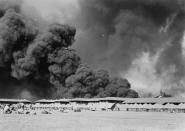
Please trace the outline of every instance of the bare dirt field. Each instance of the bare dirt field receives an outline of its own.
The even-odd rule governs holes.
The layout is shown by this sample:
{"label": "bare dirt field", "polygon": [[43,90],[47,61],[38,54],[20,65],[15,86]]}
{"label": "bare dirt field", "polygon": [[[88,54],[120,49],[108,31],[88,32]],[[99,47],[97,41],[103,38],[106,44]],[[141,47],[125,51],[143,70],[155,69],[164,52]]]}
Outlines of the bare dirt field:
{"label": "bare dirt field", "polygon": [[52,114],[27,115],[9,114],[0,114],[0,131],[185,131],[185,114],[181,113],[176,114],[174,113],[164,113],[134,112],[108,112],[80,112],[76,113],[72,112],[68,113]]}

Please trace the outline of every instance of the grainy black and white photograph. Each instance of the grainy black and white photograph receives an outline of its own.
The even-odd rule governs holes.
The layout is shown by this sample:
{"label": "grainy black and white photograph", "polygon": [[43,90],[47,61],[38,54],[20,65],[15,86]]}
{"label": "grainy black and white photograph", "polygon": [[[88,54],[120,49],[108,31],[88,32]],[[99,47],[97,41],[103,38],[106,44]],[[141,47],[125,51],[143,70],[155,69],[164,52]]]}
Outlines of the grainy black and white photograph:
{"label": "grainy black and white photograph", "polygon": [[185,131],[185,0],[0,0],[0,131]]}

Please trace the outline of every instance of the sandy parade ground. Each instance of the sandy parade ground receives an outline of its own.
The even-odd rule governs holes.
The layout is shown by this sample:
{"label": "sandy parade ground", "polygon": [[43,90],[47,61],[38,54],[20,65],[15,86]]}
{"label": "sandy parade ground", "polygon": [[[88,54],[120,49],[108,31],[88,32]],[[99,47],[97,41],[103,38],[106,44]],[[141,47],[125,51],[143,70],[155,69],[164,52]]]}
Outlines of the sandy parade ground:
{"label": "sandy parade ground", "polygon": [[140,112],[126,112],[122,111],[118,112],[109,112],[105,111],[97,112],[84,111],[80,112],[72,112],[64,113],[46,114],[29,115],[21,114],[0,114],[0,131],[185,131],[185,114],[181,113],[174,113]]}

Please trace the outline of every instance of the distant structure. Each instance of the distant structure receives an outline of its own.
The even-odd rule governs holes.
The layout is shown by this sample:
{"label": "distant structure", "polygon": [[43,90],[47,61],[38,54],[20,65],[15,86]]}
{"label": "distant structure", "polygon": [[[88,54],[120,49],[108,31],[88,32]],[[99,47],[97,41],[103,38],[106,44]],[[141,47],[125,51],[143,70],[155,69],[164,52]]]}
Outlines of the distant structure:
{"label": "distant structure", "polygon": [[180,113],[185,113],[185,98],[183,97],[174,97],[146,98],[128,98],[110,97],[107,97],[103,98],[94,98],[90,99],[82,98],[68,99],[48,100],[45,99],[39,100],[33,102],[26,100],[6,99],[0,99],[0,108],[1,106],[3,112],[5,106],[7,109],[7,105],[14,105],[14,107],[18,107],[16,105],[22,104],[21,108],[22,107],[27,110],[37,110],[62,111],[66,110],[70,111],[78,111],[78,112],[83,110],[96,111],[124,111],[145,112],[166,112],[175,113],[173,112]]}
{"label": "distant structure", "polygon": [[28,104],[33,103],[31,101],[24,99],[0,99],[0,104],[16,104],[21,103]]}

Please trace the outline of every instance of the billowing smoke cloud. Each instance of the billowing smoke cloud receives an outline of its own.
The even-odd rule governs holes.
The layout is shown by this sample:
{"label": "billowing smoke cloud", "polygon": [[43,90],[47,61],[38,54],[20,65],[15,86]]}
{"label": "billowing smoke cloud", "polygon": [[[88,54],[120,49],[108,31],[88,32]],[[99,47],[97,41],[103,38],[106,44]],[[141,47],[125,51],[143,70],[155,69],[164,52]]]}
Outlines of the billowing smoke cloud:
{"label": "billowing smoke cloud", "polygon": [[66,86],[68,89],[68,93],[66,93],[67,97],[73,98],[74,97],[85,97],[89,98],[94,97],[129,97],[133,98],[138,97],[138,93],[133,90],[129,88],[131,88],[129,81],[128,83],[128,80],[120,78],[111,78],[106,70],[99,70],[95,71],[86,65],[80,65],[75,74],[73,75],[72,75],[66,79]]}
{"label": "billowing smoke cloud", "polygon": [[[130,76],[129,79],[134,88],[140,90],[144,88],[147,91],[142,91],[142,93],[150,93],[154,96],[162,90],[173,95],[181,95],[185,91],[185,87],[184,83],[185,77],[184,71],[185,67],[184,56],[184,46],[183,41],[185,22],[185,0],[131,0],[96,0],[92,1],[88,0],[80,0],[79,3],[80,7],[79,16],[80,20],[76,19],[79,23],[79,27],[81,31],[78,36],[74,47],[79,50],[84,61],[91,64],[93,67],[100,68],[106,68],[114,75],[118,75],[120,74],[125,77]],[[146,59],[146,63],[139,62],[141,60]],[[142,69],[136,71],[134,67]],[[143,88],[137,84],[142,83]],[[139,75],[141,79],[138,81]],[[155,62],[152,61],[155,57]]]}
{"label": "billowing smoke cloud", "polygon": [[[121,75],[128,78],[131,82],[134,89],[142,90],[142,94],[149,93],[153,95],[159,94],[160,90],[173,95],[182,95],[185,90],[185,84],[184,86],[185,76],[184,45],[184,41],[183,39],[185,27],[185,0],[132,0],[134,1],[126,0],[98,0],[92,1],[80,1],[82,18],[84,25],[82,28],[85,33],[80,37],[81,39],[77,40],[76,48],[81,52],[83,59],[95,67],[107,68],[113,75]],[[83,47],[83,43],[86,44],[86,51]],[[147,62],[141,63],[145,58]],[[137,70],[137,68],[141,68],[141,70]]]}
{"label": "billowing smoke cloud", "polygon": [[2,97],[6,96],[10,97],[25,96],[24,94],[28,92],[33,95],[40,97],[50,97],[54,86],[56,89],[61,88],[65,85],[65,79],[70,75],[74,74],[80,63],[80,58],[76,54],[76,52],[72,49],[70,47],[74,41],[74,37],[76,32],[75,28],[66,25],[56,24],[51,24],[44,29],[40,29],[34,21],[28,17],[21,13],[21,9],[18,8],[21,3],[18,1],[12,4],[7,3],[6,1],[2,1],[2,7],[7,4],[7,7],[1,9],[2,14],[0,20],[0,68],[1,74],[0,78]]}
{"label": "billowing smoke cloud", "polygon": [[[0,88],[1,92],[0,97],[25,98],[29,99],[46,98],[59,98],[63,97],[67,98],[80,97],[89,97],[87,98],[96,97],[114,96],[127,97],[138,97],[138,93],[131,89],[130,88],[130,83],[126,79],[120,78],[111,78],[106,70],[98,70],[96,71],[87,66],[81,64],[81,60],[74,49],[71,47],[75,40],[76,30],[74,27],[58,23],[55,23],[59,20],[54,21],[50,21],[42,18],[40,14],[33,17],[26,12],[23,1],[15,1],[15,3],[11,3],[10,1],[0,1],[1,8],[0,9],[1,13],[0,20],[0,71],[2,75],[0,75]],[[39,20],[35,18],[41,18]]]}
{"label": "billowing smoke cloud", "polygon": [[[16,6],[15,10],[25,16],[28,16],[38,23],[39,30],[42,29],[45,33],[38,33],[37,29],[32,30],[34,42],[31,41],[28,47],[23,54],[17,52],[13,55],[15,59],[15,64],[11,65],[11,69],[18,69],[17,72],[12,71],[12,75],[20,78],[31,75],[35,76],[39,69],[44,65],[36,66],[42,57],[39,53],[34,51],[34,49],[42,50],[48,54],[49,50],[41,47],[43,41],[47,43],[44,37],[51,33],[47,26],[54,22],[67,23],[76,27],[77,31],[75,44],[71,46],[76,49],[82,58],[82,62],[88,63],[93,67],[107,69],[113,76],[119,76],[128,77],[134,89],[140,90],[143,89],[141,93],[150,93],[154,95],[161,90],[174,95],[178,95],[184,92],[184,82],[185,76],[184,68],[185,62],[184,58],[185,56],[184,39],[185,7],[184,0],[131,0],[92,0],[38,0],[33,2],[29,0],[21,1],[21,8],[16,8],[20,6]],[[51,61],[54,55],[50,55],[48,62],[52,63],[52,67],[49,63],[49,76],[41,73],[44,80],[49,78],[52,85],[59,86],[67,84],[64,81],[68,76],[52,75],[62,70],[58,67],[62,62]],[[29,69],[23,70],[28,65],[21,67],[22,63],[30,63],[37,70],[32,70],[32,66],[27,68]],[[56,51],[54,57],[63,55],[63,51]],[[74,70],[71,72],[66,71],[68,75],[73,75],[78,76]],[[7,56],[2,58],[8,60],[10,56]],[[50,46],[50,44],[45,44],[44,47]],[[9,47],[5,52],[9,52]],[[95,93],[95,97],[100,95]],[[17,58],[21,58],[22,59],[17,61]],[[38,35],[34,35],[34,31]],[[138,76],[141,79],[138,81]],[[73,52],[70,48],[69,50]],[[75,83],[80,83],[76,81]],[[62,90],[61,92],[66,92]]]}

